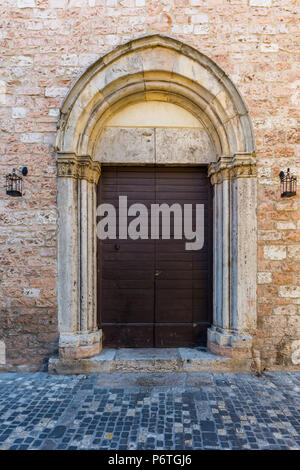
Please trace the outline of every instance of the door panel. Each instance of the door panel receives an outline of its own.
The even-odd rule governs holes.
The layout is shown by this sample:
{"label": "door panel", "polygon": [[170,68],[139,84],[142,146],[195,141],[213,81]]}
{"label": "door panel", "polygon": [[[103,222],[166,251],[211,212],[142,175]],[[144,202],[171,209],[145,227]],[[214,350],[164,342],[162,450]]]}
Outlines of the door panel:
{"label": "door panel", "polygon": [[[118,239],[116,240],[98,240],[98,315],[104,335],[103,347],[153,347],[154,327],[153,319],[154,315],[154,281],[153,276],[155,260],[154,256],[155,250],[155,242],[151,240],[144,240]],[[133,203],[142,202],[148,206],[155,202],[155,174],[142,167],[138,168],[132,167],[103,167],[102,173],[98,187],[98,203],[111,203],[118,209],[119,196],[127,196],[129,206]],[[119,219],[117,210],[117,228],[119,225]],[[128,222],[134,218],[128,217]]]}
{"label": "door panel", "polygon": [[103,324],[104,338],[104,347],[108,347],[119,348],[124,347],[147,348],[147,347],[152,348],[153,346],[154,326],[153,323],[149,325],[150,324],[131,324],[127,323],[123,324],[113,323],[115,324]]}
{"label": "door panel", "polygon": [[[98,240],[98,300],[99,322],[104,332],[104,347],[186,347],[206,345],[206,331],[211,322],[212,228],[211,190],[206,168],[160,167],[103,167],[98,189],[98,203],[111,203],[118,209],[118,197],[126,194],[128,206],[135,202],[143,203],[148,209],[148,223],[150,235],[150,204],[174,203],[185,204],[205,204],[205,244],[201,251],[186,251],[185,246],[186,240],[173,240],[173,218],[171,214],[171,240],[143,240]],[[128,222],[135,217],[128,217]],[[159,223],[161,229],[161,219]]]}

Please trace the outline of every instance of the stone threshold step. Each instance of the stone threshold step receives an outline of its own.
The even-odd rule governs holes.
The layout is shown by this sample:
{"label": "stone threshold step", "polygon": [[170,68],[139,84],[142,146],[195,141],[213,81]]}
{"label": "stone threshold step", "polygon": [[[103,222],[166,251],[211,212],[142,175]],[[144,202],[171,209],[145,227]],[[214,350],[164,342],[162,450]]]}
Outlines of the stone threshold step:
{"label": "stone threshold step", "polygon": [[245,368],[235,362],[229,357],[219,356],[202,349],[192,348],[124,348],[122,349],[103,349],[99,355],[89,358],[84,359],[64,360],[57,358],[51,358],[49,361],[48,371],[51,373],[62,374],[83,374],[109,372],[144,372],[148,373],[171,372],[233,372],[246,371]]}

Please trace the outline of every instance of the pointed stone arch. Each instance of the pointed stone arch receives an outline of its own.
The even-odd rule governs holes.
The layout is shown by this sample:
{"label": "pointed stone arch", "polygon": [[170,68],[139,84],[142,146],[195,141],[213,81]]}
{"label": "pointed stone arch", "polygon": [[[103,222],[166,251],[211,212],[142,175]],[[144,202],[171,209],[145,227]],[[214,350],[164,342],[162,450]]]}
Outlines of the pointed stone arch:
{"label": "pointed stone arch", "polygon": [[209,344],[212,350],[231,355],[234,348],[250,348],[251,336],[256,324],[256,211],[255,148],[252,126],[246,105],[236,87],[221,68],[205,55],[180,41],[159,35],[138,38],[118,47],[101,58],[88,68],[74,85],[63,102],[56,143],[58,168],[59,254],[58,264],[59,280],[58,293],[60,341],[60,353],[62,358],[90,357],[101,350],[101,335],[96,322],[96,237],[95,233],[96,185],[101,172],[101,157],[96,157],[97,144],[107,121],[116,113],[127,106],[143,101],[165,101],[178,105],[191,113],[201,122],[215,150],[216,160],[209,165],[209,175],[214,186],[214,323],[209,333]]}

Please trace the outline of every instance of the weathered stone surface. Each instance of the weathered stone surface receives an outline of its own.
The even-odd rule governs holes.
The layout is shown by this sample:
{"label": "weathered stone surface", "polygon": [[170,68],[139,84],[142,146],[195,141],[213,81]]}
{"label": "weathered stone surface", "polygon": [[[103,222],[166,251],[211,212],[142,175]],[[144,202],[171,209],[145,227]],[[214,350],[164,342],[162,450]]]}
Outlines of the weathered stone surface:
{"label": "weathered stone surface", "polygon": [[191,113],[182,107],[166,101],[143,101],[126,107],[112,116],[107,123],[107,127],[134,127],[155,128],[159,127],[188,128],[202,128],[200,121]]}
{"label": "weathered stone surface", "polygon": [[[184,463],[182,450],[187,455],[194,450],[300,450],[298,429],[299,411],[297,406],[299,394],[299,373],[266,372],[262,378],[252,374],[212,373],[110,373],[104,372],[96,375],[50,376],[44,373],[32,374],[0,374],[1,400],[4,411],[0,414],[1,438],[1,450],[106,450],[110,448],[115,460],[122,465],[120,458],[128,451],[128,456],[131,460],[133,451],[148,450],[153,453],[162,448],[172,458],[169,451],[177,448],[175,461]],[[133,466],[140,468],[138,461]],[[41,406],[45,401],[48,406]],[[27,405],[24,411],[24,401]]]}
{"label": "weathered stone surface", "polygon": [[204,129],[178,129],[174,128],[170,129],[157,128],[156,131],[156,162],[161,164],[165,163],[180,164],[186,163],[191,164],[203,163],[207,164],[215,160],[216,156],[216,152],[213,145]]}
{"label": "weathered stone surface", "polygon": [[300,288],[299,286],[295,286],[289,285],[291,286],[280,286],[279,291],[279,296],[281,297],[296,298],[300,298]]}
{"label": "weathered stone surface", "polygon": [[264,254],[266,259],[275,260],[282,260],[286,258],[286,248],[285,246],[281,246],[272,245],[264,247]]}
{"label": "weathered stone surface", "polygon": [[147,163],[170,164],[206,164],[214,161],[216,153],[210,140],[206,132],[202,129],[162,128],[128,128],[106,127],[102,134],[98,145],[97,158],[100,162],[113,164],[114,163],[128,163],[143,164]]}
{"label": "weathered stone surface", "polygon": [[162,372],[166,373],[175,372],[204,372],[249,371],[251,367],[251,358],[247,361],[241,361],[227,357],[218,356],[210,353],[187,348],[159,349],[140,349],[102,350],[101,354],[88,359],[80,359],[76,361],[71,361],[51,358],[49,364],[49,370],[51,373],[64,374],[98,373],[103,372],[131,372],[158,373]]}
{"label": "weathered stone surface", "polygon": [[250,0],[250,6],[263,7],[270,7],[272,4],[272,0]]}
{"label": "weathered stone surface", "polygon": [[96,152],[98,161],[105,163],[137,163],[155,163],[154,134],[154,129],[146,128],[105,128],[101,136],[97,152]]}
{"label": "weathered stone surface", "polygon": [[6,350],[5,343],[4,341],[0,341],[0,363],[1,365],[5,365],[6,363]]}
{"label": "weathered stone surface", "polygon": [[261,272],[259,273],[258,274],[258,284],[267,284],[272,282],[272,273],[268,272]]}
{"label": "weathered stone surface", "polygon": [[[80,79],[64,101],[62,112],[66,116],[60,125],[57,141],[58,150],[65,152],[77,152],[94,156],[95,144],[107,119],[124,107],[145,100],[167,101],[181,106],[195,115],[199,115],[212,135],[217,149],[223,154],[255,150],[251,125],[245,104],[231,81],[213,61],[188,47],[179,47],[178,43],[169,38],[158,36],[152,38],[141,38],[122,46],[95,63]],[[86,89],[97,90],[91,100],[90,92],[85,97]],[[51,93],[61,93],[55,90]]]}

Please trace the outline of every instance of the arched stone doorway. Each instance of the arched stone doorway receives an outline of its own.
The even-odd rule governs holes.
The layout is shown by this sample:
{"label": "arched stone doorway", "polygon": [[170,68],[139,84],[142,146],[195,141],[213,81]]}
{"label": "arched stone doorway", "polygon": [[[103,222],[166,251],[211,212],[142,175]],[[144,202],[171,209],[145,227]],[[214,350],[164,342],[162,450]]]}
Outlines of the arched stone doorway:
{"label": "arched stone doorway", "polygon": [[[207,155],[209,166],[209,175],[214,186],[214,240],[213,325],[208,334],[208,346],[214,352],[231,355],[233,350],[248,350],[251,346],[251,334],[256,328],[256,192],[254,142],[251,124],[246,107],[235,86],[221,69],[205,55],[174,39],[155,35],[138,39],[119,47],[96,62],[84,73],[71,90],[62,107],[57,140],[59,232],[58,247],[58,311],[60,338],[59,347],[61,359],[73,359],[93,356],[101,351],[101,330],[96,326],[96,185],[100,176],[102,157],[99,145],[100,137],[109,119],[128,106],[143,102],[167,102],[184,109],[199,122],[209,148]],[[195,164],[204,152],[196,153]]]}
{"label": "arched stone doorway", "polygon": [[[101,177],[98,184],[98,204],[113,203],[118,215],[119,197],[126,198],[126,205],[141,204],[144,217],[143,236],[147,231],[148,239],[127,237],[122,229],[121,238],[97,240],[98,254],[98,316],[103,335],[103,348],[180,348],[202,347],[207,345],[207,328],[211,326],[212,319],[212,188],[207,173],[207,165],[216,159],[216,150],[202,123],[188,111],[170,102],[149,100],[130,105],[115,114],[106,122],[97,144],[95,158],[101,161]],[[186,249],[185,231],[182,227],[186,204],[193,204],[195,221],[195,207],[202,204],[204,221],[198,220],[198,228],[203,229],[203,246],[198,250]],[[157,224],[150,212],[157,203],[165,205],[165,222],[160,221],[160,238],[157,234],[150,237],[151,229]],[[169,208],[175,204],[177,216],[176,227],[180,226],[181,235],[175,237],[174,224],[169,223]],[[162,233],[167,221],[171,236],[163,240]],[[132,217],[125,216],[127,233]]]}

